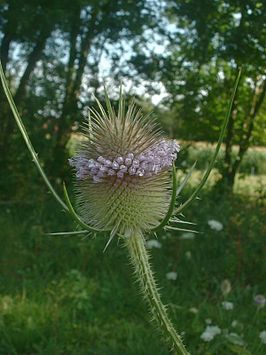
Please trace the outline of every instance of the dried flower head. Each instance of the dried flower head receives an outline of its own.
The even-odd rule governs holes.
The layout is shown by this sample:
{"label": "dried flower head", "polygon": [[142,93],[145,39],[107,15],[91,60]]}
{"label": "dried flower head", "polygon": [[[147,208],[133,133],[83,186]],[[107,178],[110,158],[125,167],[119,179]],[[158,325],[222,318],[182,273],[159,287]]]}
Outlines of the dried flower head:
{"label": "dried flower head", "polygon": [[99,111],[92,109],[90,111],[91,115],[88,123],[85,127],[84,132],[86,139],[82,144],[79,154],[69,160],[70,165],[76,169],[77,188],[81,215],[88,224],[100,229],[109,229],[116,233],[126,236],[136,231],[147,231],[157,226],[167,211],[171,195],[171,182],[169,170],[177,156],[179,145],[173,140],[166,140],[158,127],[148,116],[144,116],[134,103],[130,104],[126,111],[123,95],[120,94],[119,106],[117,114],[113,109],[107,96],[107,113],[97,99]]}

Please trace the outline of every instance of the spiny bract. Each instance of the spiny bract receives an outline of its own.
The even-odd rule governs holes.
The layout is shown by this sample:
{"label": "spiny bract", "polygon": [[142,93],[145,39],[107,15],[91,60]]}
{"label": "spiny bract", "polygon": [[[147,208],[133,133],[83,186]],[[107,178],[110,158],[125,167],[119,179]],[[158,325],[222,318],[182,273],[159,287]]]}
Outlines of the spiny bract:
{"label": "spiny bract", "polygon": [[165,139],[157,125],[147,116],[143,115],[133,102],[126,109],[124,98],[120,91],[119,108],[116,114],[106,93],[107,112],[96,98],[99,110],[90,109],[89,121],[84,126],[85,139],[81,145],[78,155],[69,160],[70,165],[76,169],[78,199],[81,215],[85,221],[96,228],[108,230],[123,236],[127,236],[137,231],[142,232],[148,231],[156,227],[164,217],[168,209],[171,196],[171,185],[170,170],[179,150],[179,146],[175,141]]}

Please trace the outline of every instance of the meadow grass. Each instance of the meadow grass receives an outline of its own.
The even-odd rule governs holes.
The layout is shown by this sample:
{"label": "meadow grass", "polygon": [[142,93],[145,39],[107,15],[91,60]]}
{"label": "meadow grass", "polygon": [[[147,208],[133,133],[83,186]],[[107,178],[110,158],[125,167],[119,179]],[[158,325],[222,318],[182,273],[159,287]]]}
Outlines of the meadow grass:
{"label": "meadow grass", "polygon": [[[0,300],[0,354],[90,354],[113,355],[165,355],[170,353],[162,343],[148,316],[132,274],[126,252],[121,242],[113,242],[106,253],[102,252],[108,237],[100,234],[97,238],[87,237],[48,237],[45,232],[68,230],[75,228],[67,216],[49,196],[40,193],[27,204],[5,205],[0,209],[1,241],[0,261],[1,273]],[[184,341],[192,354],[249,354],[262,355],[266,353],[266,347],[259,338],[260,331],[266,330],[266,307],[258,307],[254,301],[254,295],[266,293],[265,206],[256,194],[252,197],[238,193],[233,198],[216,194],[207,188],[201,195],[201,200],[195,202],[185,215],[187,219],[197,223],[196,229],[201,233],[194,235],[184,235],[180,233],[162,233],[158,238],[162,248],[151,249],[152,260],[163,298],[168,304],[170,314],[177,329],[183,333]],[[200,337],[208,325],[217,325],[222,332],[207,343]],[[211,219],[218,220],[224,226],[221,231],[212,230],[208,224]],[[224,280],[230,280],[231,291],[226,294],[222,292],[221,285]],[[233,303],[233,310],[225,310],[221,304],[225,301]],[[166,276],[170,271],[177,274],[176,280],[168,280]],[[256,184],[251,191],[258,191]]]}

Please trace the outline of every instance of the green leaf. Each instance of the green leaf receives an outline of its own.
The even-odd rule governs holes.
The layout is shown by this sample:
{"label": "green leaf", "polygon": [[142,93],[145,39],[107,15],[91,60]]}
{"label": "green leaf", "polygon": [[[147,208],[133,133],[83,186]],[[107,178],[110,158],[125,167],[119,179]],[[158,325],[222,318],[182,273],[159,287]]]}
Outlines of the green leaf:
{"label": "green leaf", "polygon": [[71,231],[63,232],[65,231],[61,232],[55,232],[45,233],[45,235],[54,236],[68,236],[72,235],[85,234],[85,233],[88,234],[88,231],[86,230],[82,230],[78,231]]}
{"label": "green leaf", "polygon": [[199,233],[198,231],[187,229],[176,227],[171,226],[167,225],[166,224],[165,229],[168,230],[180,231],[184,232]]}
{"label": "green leaf", "polygon": [[182,220],[176,217],[172,218],[168,221],[171,223],[181,224],[196,225],[196,223],[188,221]]}

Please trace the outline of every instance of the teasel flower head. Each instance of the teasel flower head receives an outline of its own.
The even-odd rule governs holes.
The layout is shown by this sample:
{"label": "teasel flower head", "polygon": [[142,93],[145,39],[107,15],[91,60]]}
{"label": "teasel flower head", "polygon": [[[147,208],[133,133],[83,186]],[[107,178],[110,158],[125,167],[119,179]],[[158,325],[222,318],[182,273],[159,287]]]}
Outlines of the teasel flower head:
{"label": "teasel flower head", "polygon": [[133,102],[126,108],[122,91],[120,91],[119,107],[116,113],[112,106],[106,93],[106,111],[97,99],[98,110],[90,109],[89,121],[84,125],[84,140],[77,155],[69,160],[70,165],[75,169],[77,183],[76,184],[80,213],[84,221],[95,228],[109,230],[121,236],[128,236],[136,232],[147,232],[156,227],[164,217],[167,211],[171,197],[171,168],[180,148],[176,141],[165,138],[155,122],[147,115],[143,115],[140,109]]}

